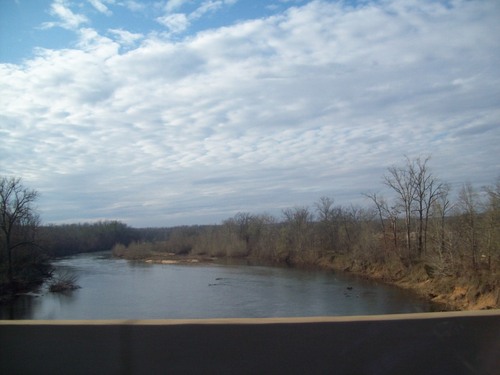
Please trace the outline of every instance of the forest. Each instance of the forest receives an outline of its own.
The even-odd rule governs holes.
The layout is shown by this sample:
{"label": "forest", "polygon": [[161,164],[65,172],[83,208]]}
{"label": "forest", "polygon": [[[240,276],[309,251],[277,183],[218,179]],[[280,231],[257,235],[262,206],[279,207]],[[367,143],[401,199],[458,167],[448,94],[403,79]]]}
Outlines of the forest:
{"label": "forest", "polygon": [[12,223],[12,194],[7,196],[9,182],[18,188],[18,195],[33,193],[32,202],[36,197],[36,192],[22,187],[19,179],[1,179],[1,199],[0,292],[25,289],[51,275],[50,258],[78,253],[112,249],[115,256],[133,260],[153,260],[188,257],[194,259],[208,259],[231,257],[304,267],[318,267],[354,273],[413,289],[425,297],[454,309],[479,308],[499,308],[500,294],[498,271],[500,262],[500,177],[491,185],[476,189],[469,183],[464,183],[457,192],[453,192],[450,185],[434,176],[429,167],[429,158],[406,159],[402,165],[388,167],[382,181],[389,194],[388,198],[375,193],[366,192],[367,207],[336,204],[333,197],[321,197],[310,206],[291,207],[283,210],[280,217],[259,213],[240,212],[217,225],[185,226],[166,228],[132,228],[118,221],[57,225],[40,225],[38,217],[29,210],[30,215]]}

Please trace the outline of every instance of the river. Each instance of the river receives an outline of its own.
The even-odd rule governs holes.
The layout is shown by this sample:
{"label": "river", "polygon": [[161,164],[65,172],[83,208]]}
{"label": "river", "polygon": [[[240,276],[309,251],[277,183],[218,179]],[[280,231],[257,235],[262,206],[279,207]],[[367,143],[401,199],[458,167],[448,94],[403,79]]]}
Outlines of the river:
{"label": "river", "polygon": [[271,266],[217,263],[191,264],[149,264],[112,258],[110,252],[81,254],[58,260],[54,264],[56,272],[69,271],[77,275],[80,289],[66,293],[49,293],[45,285],[36,293],[21,296],[9,305],[0,306],[0,319],[149,319],[278,317],[363,315],[408,313],[433,311],[436,307],[408,292],[395,287],[345,274],[318,270],[306,270]]}

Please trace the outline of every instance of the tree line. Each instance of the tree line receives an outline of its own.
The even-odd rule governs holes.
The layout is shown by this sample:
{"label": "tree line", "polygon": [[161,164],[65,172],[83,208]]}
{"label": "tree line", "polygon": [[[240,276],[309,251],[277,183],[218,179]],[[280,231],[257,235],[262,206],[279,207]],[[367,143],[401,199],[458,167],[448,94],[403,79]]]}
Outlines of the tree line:
{"label": "tree line", "polygon": [[[0,177],[0,300],[9,299],[18,292],[29,290],[52,276],[53,270],[49,261],[55,257],[69,255],[82,252],[109,250],[117,243],[129,244],[133,240],[137,240],[142,234],[118,221],[108,221],[95,223],[54,225],[42,226],[39,216],[35,208],[35,203],[39,196],[37,191],[24,186],[20,178],[14,178]],[[152,231],[146,231],[143,239],[154,240],[161,238],[150,235]]]}
{"label": "tree line", "polygon": [[0,299],[4,295],[13,293],[18,290],[22,290],[40,282],[46,277],[50,275],[50,268],[47,255],[39,248],[36,237],[40,221],[39,217],[34,208],[34,203],[38,197],[38,193],[34,190],[24,187],[19,178],[9,178],[1,177],[0,182]]}
{"label": "tree line", "polygon": [[279,217],[270,215],[241,212],[217,225],[212,226],[171,228],[165,240],[151,242],[133,242],[128,245],[115,245],[114,254],[131,259],[146,259],[167,253],[215,257],[243,257],[293,265],[312,265],[339,269],[373,275],[389,281],[407,278],[416,283],[429,280],[442,282],[439,288],[450,291],[460,283],[466,286],[471,298],[487,292],[494,292],[493,300],[487,306],[498,306],[500,289],[498,273],[500,261],[500,176],[493,185],[475,188],[469,183],[464,183],[457,192],[452,192],[451,185],[437,178],[429,168],[429,158],[405,159],[403,164],[389,167],[382,179],[388,196],[369,192],[364,194],[370,204],[365,207],[353,205],[338,205],[332,197],[322,197],[312,205],[284,209]]}
{"label": "tree line", "polygon": [[373,203],[368,207],[349,205],[336,205],[334,198],[322,197],[311,206],[294,207],[283,210],[281,217],[264,214],[241,212],[226,220],[221,225],[171,228],[165,232],[165,238],[154,242],[154,246],[146,241],[133,242],[128,246],[120,246],[116,251],[122,255],[129,249],[129,255],[138,258],[155,251],[182,254],[240,257],[252,257],[293,264],[321,262],[338,257],[343,257],[359,267],[373,263],[396,264],[402,270],[425,262],[428,272],[450,275],[466,271],[490,270],[496,272],[500,259],[500,178],[492,185],[476,191],[469,182],[463,185],[453,201],[451,197],[451,186],[433,175],[428,167],[429,158],[418,158],[411,160],[407,158],[403,165],[389,167],[383,179],[385,185],[392,194],[390,199],[376,193],[364,194]]}
{"label": "tree line", "polygon": [[[128,244],[132,241],[139,239],[137,231],[124,223],[117,221],[99,221],[92,223],[81,223],[40,226],[38,229],[38,240],[40,245],[46,253],[52,257],[58,257],[71,255],[86,252],[93,252],[107,250],[111,249],[116,243]],[[151,242],[156,240],[160,237],[150,237]]]}
{"label": "tree line", "polygon": [[[353,205],[338,205],[332,197],[322,197],[312,205],[287,208],[278,216],[241,212],[217,225],[187,226],[168,228],[132,228],[118,221],[42,226],[33,204],[38,197],[38,193],[23,186],[19,178],[0,178],[0,289],[27,284],[24,280],[36,274],[40,279],[50,273],[49,258],[84,252],[113,249],[115,255],[131,259],[139,259],[166,254],[218,257],[245,257],[281,263],[328,266],[334,264],[343,269],[364,272],[378,268],[389,279],[399,278],[412,272],[421,272],[424,277],[462,277],[466,275],[480,275],[488,280],[496,280],[500,258],[500,176],[494,184],[478,189],[466,182],[453,196],[450,185],[434,176],[429,166],[429,158],[405,159],[403,164],[389,167],[382,180],[389,197],[370,192],[364,194],[370,204],[365,207]],[[491,288],[498,288],[497,282],[488,282]]]}

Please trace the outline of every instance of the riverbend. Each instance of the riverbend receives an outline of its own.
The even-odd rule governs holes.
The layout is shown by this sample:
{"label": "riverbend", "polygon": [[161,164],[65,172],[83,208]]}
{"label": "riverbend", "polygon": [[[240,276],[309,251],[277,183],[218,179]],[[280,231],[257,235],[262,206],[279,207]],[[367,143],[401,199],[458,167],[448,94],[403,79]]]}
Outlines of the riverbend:
{"label": "riverbend", "polygon": [[250,318],[362,315],[410,313],[436,311],[437,306],[402,289],[381,283],[342,273],[323,270],[310,270],[282,267],[213,261],[209,262],[191,262],[183,264],[137,262],[114,258],[108,252],[82,254],[58,260],[54,264],[57,272],[71,272],[77,276],[80,288],[67,293],[50,293],[43,287],[39,292],[21,296],[12,304],[4,306],[0,310],[2,319],[131,319]]}

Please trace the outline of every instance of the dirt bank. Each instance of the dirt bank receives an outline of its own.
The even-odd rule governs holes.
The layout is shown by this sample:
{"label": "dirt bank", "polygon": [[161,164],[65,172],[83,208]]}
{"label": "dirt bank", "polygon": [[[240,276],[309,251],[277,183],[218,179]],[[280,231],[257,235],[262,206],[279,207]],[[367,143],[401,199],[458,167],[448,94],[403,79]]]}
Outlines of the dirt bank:
{"label": "dirt bank", "polygon": [[[405,267],[400,263],[395,261],[382,263],[361,261],[348,257],[340,256],[328,257],[288,258],[277,263],[286,263],[291,266],[298,267],[311,267],[351,273],[363,277],[383,282],[413,291],[421,297],[441,305],[443,310],[475,310],[500,309],[500,282],[497,274],[478,271],[467,275],[435,275],[424,262],[410,267]],[[192,264],[215,261],[220,258],[203,255],[180,255],[172,253],[156,252],[149,252],[147,257],[133,260],[157,264]],[[259,259],[264,262],[269,259]]]}
{"label": "dirt bank", "polygon": [[432,273],[428,266],[423,262],[408,268],[396,262],[379,264],[375,263],[357,262],[349,258],[335,257],[337,258],[320,259],[317,264],[324,268],[351,273],[371,279],[377,280],[406,289],[413,291],[422,297],[443,306],[443,310],[477,310],[500,309],[500,283],[498,274],[490,272],[484,272],[479,270],[462,275],[437,275]]}
{"label": "dirt bank", "polygon": [[454,278],[448,277],[428,278],[422,281],[415,281],[408,277],[396,281],[394,284],[400,287],[413,290],[422,296],[428,298],[432,301],[444,305],[447,309],[458,310],[474,310],[497,309],[500,307],[500,290],[497,280],[482,280],[480,274],[475,276]]}

